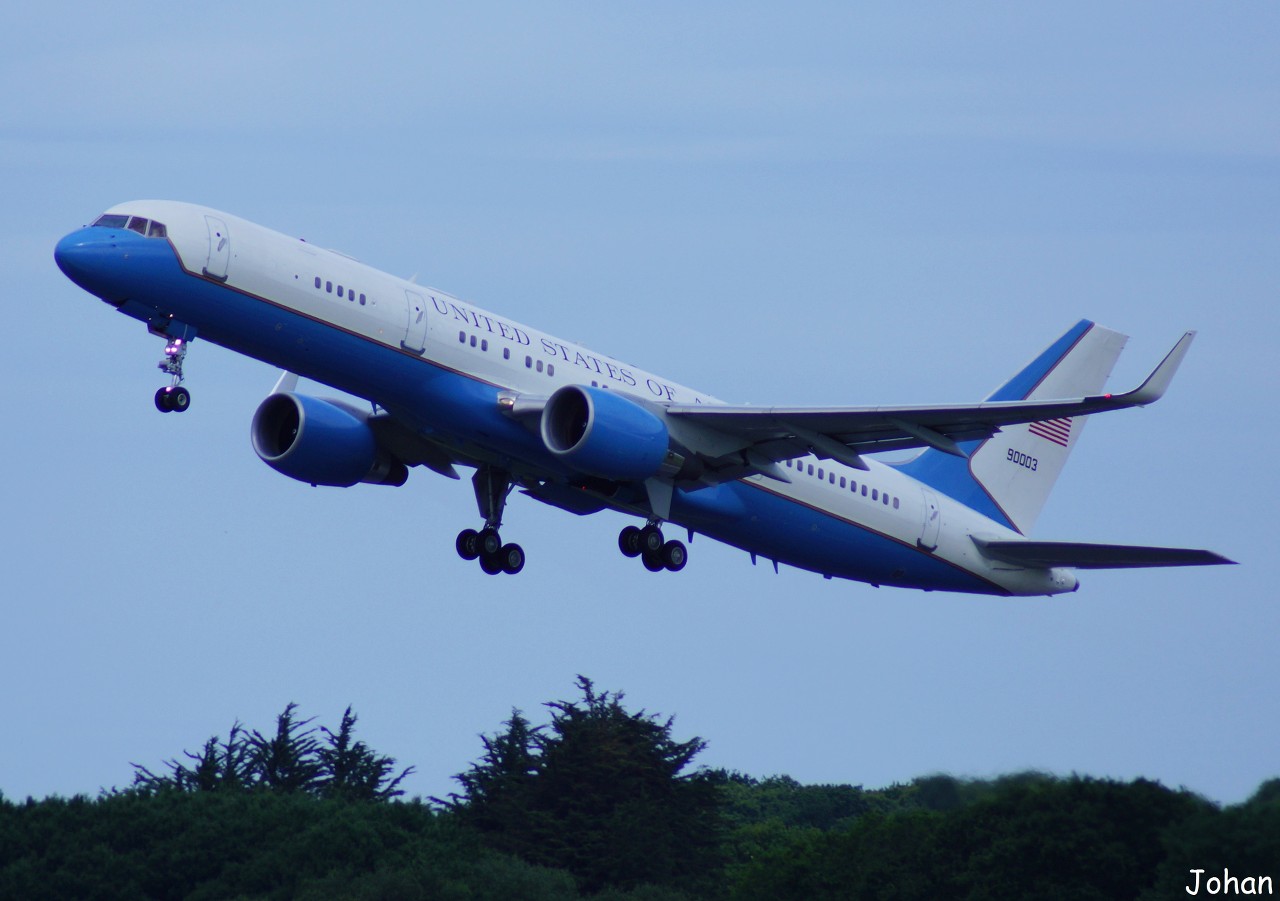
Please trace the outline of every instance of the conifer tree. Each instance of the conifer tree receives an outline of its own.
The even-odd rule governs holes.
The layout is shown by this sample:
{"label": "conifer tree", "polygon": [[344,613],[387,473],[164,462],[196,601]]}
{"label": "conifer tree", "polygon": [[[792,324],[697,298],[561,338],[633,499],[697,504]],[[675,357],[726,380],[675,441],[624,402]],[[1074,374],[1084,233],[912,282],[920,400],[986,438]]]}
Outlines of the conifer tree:
{"label": "conifer tree", "polygon": [[692,885],[719,866],[719,797],[715,786],[701,775],[683,772],[706,744],[698,737],[680,743],[672,738],[673,720],[624,709],[622,693],[597,692],[589,678],[577,677],[582,700],[550,702],[551,724],[534,729],[516,710],[503,733],[484,740],[485,754],[468,772],[457,777],[465,791],[448,805],[466,822],[484,833],[491,845],[541,865],[566,869],[575,875],[584,891],[597,891],[608,886],[627,888],[645,884]]}

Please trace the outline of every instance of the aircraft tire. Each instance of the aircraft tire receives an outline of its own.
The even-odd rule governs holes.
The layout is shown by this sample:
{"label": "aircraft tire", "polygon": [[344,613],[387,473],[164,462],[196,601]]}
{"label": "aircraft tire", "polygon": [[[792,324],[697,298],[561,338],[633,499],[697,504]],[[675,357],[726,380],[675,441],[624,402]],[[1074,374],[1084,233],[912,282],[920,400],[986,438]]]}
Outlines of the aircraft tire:
{"label": "aircraft tire", "polygon": [[501,539],[496,529],[488,527],[480,531],[478,535],[478,546],[482,556],[496,556],[502,547]]}
{"label": "aircraft tire", "polygon": [[503,546],[499,552],[498,557],[503,572],[514,575],[522,570],[526,560],[524,552],[520,545],[512,543]]}
{"label": "aircraft tire", "polygon": [[154,401],[157,410],[163,413],[171,412],[173,408],[169,405],[169,396],[168,389],[162,387],[155,392]]}
{"label": "aircraft tire", "polygon": [[502,561],[499,554],[486,554],[482,553],[479,558],[480,564],[482,571],[489,575],[497,575],[503,571]]}
{"label": "aircraft tire", "polygon": [[672,540],[665,543],[660,552],[660,559],[664,567],[671,572],[677,572],[683,569],[688,559],[688,553],[684,544],[677,540]]}
{"label": "aircraft tire", "polygon": [[480,555],[479,534],[473,529],[468,528],[461,531],[458,535],[455,544],[456,551],[463,560],[474,560]]}
{"label": "aircraft tire", "polygon": [[663,536],[660,527],[653,525],[648,525],[640,530],[639,543],[642,551],[657,554],[661,549],[664,542]]}
{"label": "aircraft tire", "polygon": [[184,412],[189,408],[191,400],[190,393],[186,388],[179,386],[173,388],[169,393],[167,402],[174,412]]}
{"label": "aircraft tire", "polygon": [[641,555],[642,562],[646,569],[652,572],[661,572],[666,568],[661,558],[660,554],[646,550]]}
{"label": "aircraft tire", "polygon": [[641,536],[641,529],[633,525],[627,525],[620,531],[618,540],[621,553],[626,556],[632,558],[639,556],[641,552],[640,540]]}

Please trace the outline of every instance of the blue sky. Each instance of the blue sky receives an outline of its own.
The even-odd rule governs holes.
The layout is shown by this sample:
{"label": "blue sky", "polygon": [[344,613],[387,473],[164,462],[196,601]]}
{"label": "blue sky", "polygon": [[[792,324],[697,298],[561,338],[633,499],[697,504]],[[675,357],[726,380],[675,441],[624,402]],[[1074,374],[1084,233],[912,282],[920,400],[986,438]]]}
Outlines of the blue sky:
{"label": "blue sky", "polygon": [[[0,262],[10,287],[0,358],[5,407],[0,653],[7,740],[0,744],[0,791],[9,798],[90,792],[131,781],[130,761],[154,768],[239,720],[264,731],[288,701],[331,726],[352,703],[370,745],[417,767],[410,793],[443,795],[515,706],[540,720],[540,703],[570,696],[579,672],[710,742],[702,764],[876,787],[934,772],[981,777],[1027,768],[1126,779],[1143,776],[1234,803],[1280,771],[1273,447],[1280,274],[1280,10],[1260,3],[793,5],[468,4],[464,7],[227,3],[215,9],[128,3],[19,5],[0,30],[0,170],[5,187]],[[734,402],[838,404],[960,402],[980,398],[1083,315],[1133,336],[1111,386],[1131,388],[1188,327],[1201,332],[1168,396],[1156,406],[1093,420],[1037,527],[1036,537],[1211,547],[1243,562],[1239,567],[1084,574],[1078,595],[1013,601],[873,588],[765,566],[701,537],[684,573],[652,576],[615,551],[620,515],[578,518],[517,498],[503,530],[530,554],[519,578],[488,578],[453,554],[454,534],[477,520],[469,485],[416,471],[405,488],[312,489],[271,472],[249,448],[248,420],[277,377],[270,367],[197,342],[187,360],[192,411],[162,418],[151,406],[162,342],[63,279],[51,259],[55,240],[117,202],[153,196],[205,203],[349,254]]]}

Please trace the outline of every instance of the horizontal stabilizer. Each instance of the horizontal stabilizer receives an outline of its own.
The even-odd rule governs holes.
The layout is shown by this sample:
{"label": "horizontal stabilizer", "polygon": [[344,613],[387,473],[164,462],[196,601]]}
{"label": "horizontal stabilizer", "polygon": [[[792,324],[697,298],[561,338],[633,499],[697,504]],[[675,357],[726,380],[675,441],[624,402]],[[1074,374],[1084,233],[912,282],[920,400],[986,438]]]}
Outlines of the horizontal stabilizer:
{"label": "horizontal stabilizer", "polygon": [[990,558],[1015,565],[1038,568],[1062,567],[1081,569],[1099,569],[1231,564],[1236,562],[1211,551],[1198,549],[1067,542],[1008,540],[985,540],[974,537],[973,541],[984,555]]}

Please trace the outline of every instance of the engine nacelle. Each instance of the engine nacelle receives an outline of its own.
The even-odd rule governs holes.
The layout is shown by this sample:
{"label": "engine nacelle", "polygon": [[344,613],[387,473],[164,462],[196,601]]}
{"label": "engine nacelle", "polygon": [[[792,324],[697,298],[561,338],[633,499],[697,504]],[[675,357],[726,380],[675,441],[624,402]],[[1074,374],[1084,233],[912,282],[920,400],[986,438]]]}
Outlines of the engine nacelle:
{"label": "engine nacelle", "polygon": [[359,482],[400,486],[407,480],[407,467],[380,449],[364,413],[337,402],[303,395],[281,393],[269,396],[260,404],[252,420],[251,437],[254,450],[263,461],[282,474],[313,485],[348,487]]}
{"label": "engine nacelle", "polygon": [[630,399],[607,390],[571,384],[558,389],[548,399],[541,418],[541,438],[548,449],[577,470],[592,475],[616,481],[642,480],[656,475],[668,465],[669,437],[667,427],[656,414]]}

